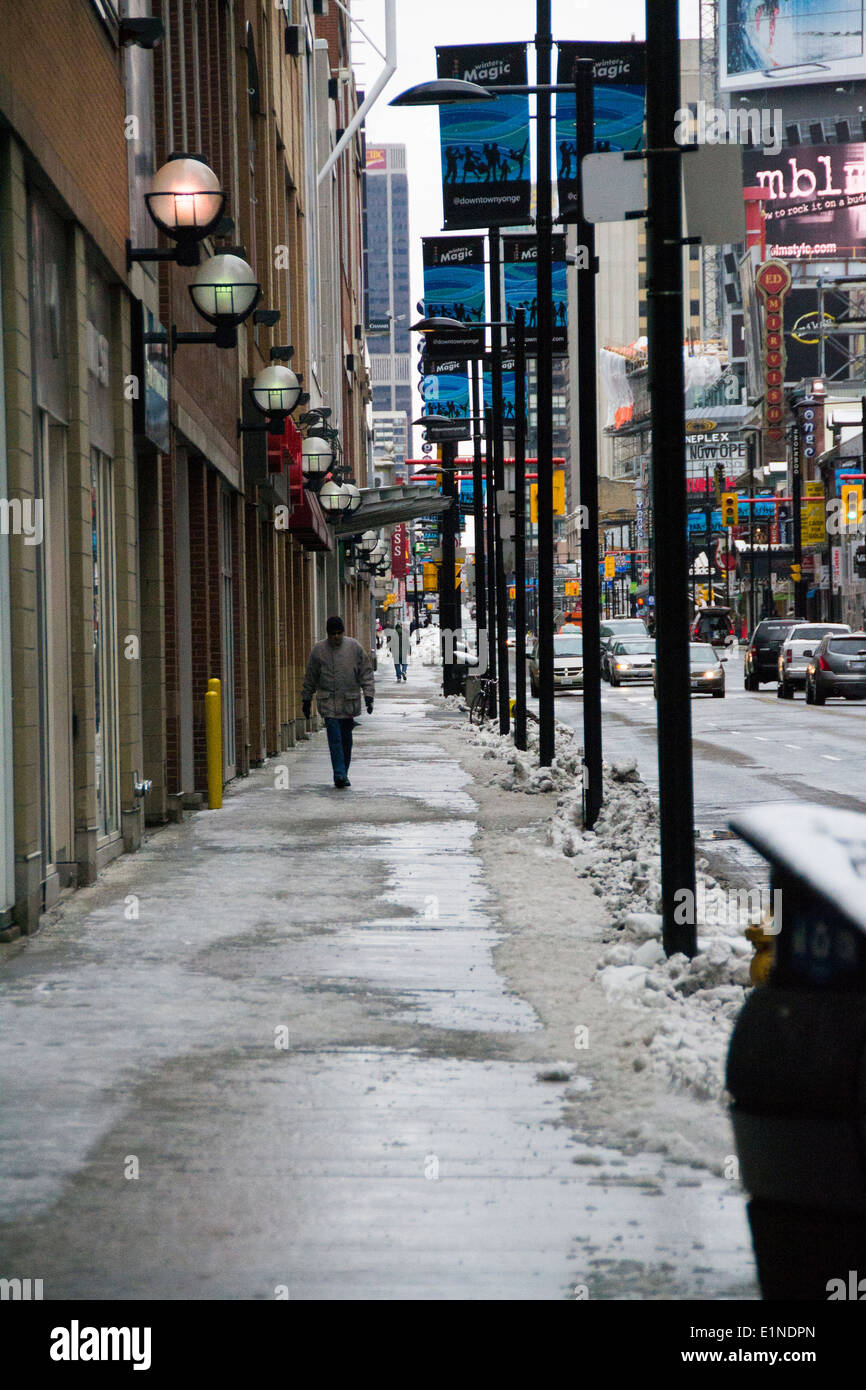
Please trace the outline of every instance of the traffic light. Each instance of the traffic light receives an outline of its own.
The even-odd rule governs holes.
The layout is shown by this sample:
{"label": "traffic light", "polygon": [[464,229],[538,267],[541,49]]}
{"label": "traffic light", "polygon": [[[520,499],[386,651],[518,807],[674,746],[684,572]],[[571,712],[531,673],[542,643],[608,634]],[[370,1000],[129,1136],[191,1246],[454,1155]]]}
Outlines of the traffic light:
{"label": "traffic light", "polygon": [[798,584],[802,582],[802,565],[799,563],[793,563],[791,566],[791,578],[794,583]]}
{"label": "traffic light", "polygon": [[842,513],[844,528],[859,529],[863,515],[863,487],[859,484],[843,484],[841,487]]}
{"label": "traffic light", "polygon": [[720,463],[715,466],[714,473],[714,485],[716,500],[720,502],[724,494],[725,476],[725,470],[724,465]]}
{"label": "traffic light", "polygon": [[[565,515],[566,508],[565,503],[565,473],[563,469],[558,469],[553,472],[552,500],[553,504],[553,514],[559,516]],[[530,510],[530,524],[538,525],[538,482],[530,484],[529,490]]]}
{"label": "traffic light", "polygon": [[721,496],[721,523],[723,528],[734,526],[738,525],[738,495],[734,492],[723,492]]}

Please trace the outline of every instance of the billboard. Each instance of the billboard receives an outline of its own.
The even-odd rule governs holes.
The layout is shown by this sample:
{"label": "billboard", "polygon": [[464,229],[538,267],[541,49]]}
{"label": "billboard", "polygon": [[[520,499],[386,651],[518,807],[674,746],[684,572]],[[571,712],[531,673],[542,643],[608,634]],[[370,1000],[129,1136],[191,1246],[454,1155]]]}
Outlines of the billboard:
{"label": "billboard", "polygon": [[[446,230],[528,223],[531,203],[529,98],[525,95],[504,95],[493,101],[460,102],[439,107],[443,203],[443,222]],[[457,78],[485,87],[527,84],[526,44],[489,44],[437,48],[437,74],[440,79]]]}
{"label": "billboard", "polygon": [[484,324],[486,317],[485,276],[485,239],[481,236],[469,237],[435,237],[422,239],[424,286],[424,315],[452,318],[468,325],[464,333],[437,333],[425,336],[425,355],[432,357],[479,356],[483,354],[485,334],[483,327],[471,328],[472,323]]}
{"label": "billboard", "polygon": [[765,88],[776,81],[780,86],[864,78],[864,0],[764,0],[719,0],[720,84],[721,89]]}
{"label": "billboard", "polygon": [[770,193],[765,202],[767,257],[791,260],[818,259],[866,259],[866,143],[787,147],[782,153],[766,155],[759,151],[743,151],[745,186],[759,185]]}
{"label": "billboard", "polygon": [[[642,148],[645,111],[645,45],[641,43],[619,42],[561,42],[558,46],[557,84],[566,84],[574,81],[574,64],[579,59],[592,59],[594,66],[594,131],[596,152],[616,152]],[[558,94],[556,109],[556,147],[559,205],[561,211],[576,207],[578,199],[578,180],[576,138],[576,96],[571,94]]]}
{"label": "billboard", "polygon": [[[534,356],[538,349],[537,320],[537,241],[534,237],[520,236],[503,236],[502,241],[504,276],[504,303],[506,320],[512,323],[518,309],[524,309],[526,328],[526,352]],[[555,235],[553,239],[553,261],[552,278],[553,300],[553,352],[560,355],[567,355],[567,281],[566,240],[564,235]],[[514,342],[513,331],[508,329],[508,344],[513,350]]]}
{"label": "billboard", "polygon": [[[793,287],[785,300],[783,317],[787,359],[786,382],[795,383],[807,377],[814,377],[820,374],[820,342],[818,313],[819,301],[817,290],[814,285],[808,289]],[[848,315],[850,306],[849,295],[826,288],[824,297],[825,367],[824,373],[828,378],[843,377],[848,355],[844,345],[852,343],[852,338],[832,339],[831,335],[839,320]]]}

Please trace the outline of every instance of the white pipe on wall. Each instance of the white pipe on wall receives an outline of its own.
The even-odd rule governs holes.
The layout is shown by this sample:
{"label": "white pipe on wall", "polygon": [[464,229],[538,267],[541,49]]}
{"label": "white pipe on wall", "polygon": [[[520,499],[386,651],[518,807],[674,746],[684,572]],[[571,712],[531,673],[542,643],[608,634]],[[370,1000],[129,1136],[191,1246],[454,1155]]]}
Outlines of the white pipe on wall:
{"label": "white pipe on wall", "polygon": [[385,49],[385,66],[324,165],[317,177],[317,184],[321,185],[337,161],[351,142],[369,112],[396,71],[397,57],[396,0],[385,0],[385,24],[386,28]]}

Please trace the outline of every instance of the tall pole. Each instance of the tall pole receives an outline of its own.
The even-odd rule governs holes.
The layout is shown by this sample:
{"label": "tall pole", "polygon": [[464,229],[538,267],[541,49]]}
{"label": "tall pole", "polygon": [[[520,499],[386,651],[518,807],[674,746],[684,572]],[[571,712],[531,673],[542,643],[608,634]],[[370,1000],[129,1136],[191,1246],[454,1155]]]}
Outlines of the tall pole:
{"label": "tall pole", "polygon": [[755,474],[757,463],[757,437],[753,432],[749,437],[747,449],[749,461],[750,482],[749,527],[749,546],[750,550],[749,573],[750,594],[749,599],[749,638],[757,625],[756,600],[755,547]]}
{"label": "tall pole", "polygon": [[449,507],[441,515],[441,531],[442,539],[439,581],[440,635],[443,666],[443,694],[447,696],[458,693],[454,653],[455,632],[459,625],[459,614],[455,584],[455,565],[457,514],[456,496],[457,486],[455,464],[457,453],[457,443],[444,443],[442,447],[442,494],[450,499]]}
{"label": "tall pole", "polygon": [[526,381],[525,312],[519,309],[515,316],[514,366],[515,392],[515,681],[516,693],[514,731],[515,747],[525,751],[527,746],[526,664],[526,577],[525,554],[526,502],[525,487],[526,429]]}
{"label": "tall pole", "polygon": [[709,479],[709,468],[705,466],[705,520],[707,564],[707,581],[708,601],[710,606],[714,605],[713,566],[711,555],[712,535],[712,503],[710,498]]}
{"label": "tall pole", "polygon": [[[504,486],[503,399],[502,380],[502,329],[494,326],[491,331],[491,352],[493,487],[488,503],[494,512],[495,552],[496,628],[498,678],[498,706],[500,735],[507,735],[510,728],[508,647],[507,642],[507,587],[498,500]],[[490,298],[492,323],[498,325],[502,320],[500,263],[501,259],[500,230],[495,226],[489,230]]]}
{"label": "tall pole", "polygon": [[485,580],[486,569],[485,565],[484,496],[482,456],[483,445],[482,432],[482,401],[481,378],[482,365],[480,359],[474,358],[472,364],[473,463],[473,510],[475,542],[476,653],[480,663],[482,651],[482,631],[489,649],[489,635],[487,631],[487,600]]}
{"label": "tall pole", "polygon": [[489,675],[495,679],[498,671],[498,654],[496,612],[496,518],[493,464],[492,455],[493,427],[492,412],[485,409],[484,416],[486,495],[486,551],[488,658]]}
{"label": "tall pole", "polygon": [[654,523],[656,528],[657,686],[660,831],[664,950],[668,956],[680,952],[690,957],[697,951],[695,912],[682,912],[682,903],[695,904],[694,823],[688,606],[688,558],[684,412],[681,157],[673,139],[680,100],[679,0],[646,0],[647,72],[652,76],[647,85],[648,247],[648,356],[650,376]]}
{"label": "tall pole", "polygon": [[[802,575],[802,467],[799,417],[795,414],[795,421],[792,433],[792,495],[793,517],[793,563],[799,566]],[[794,598],[795,616],[806,618],[805,586],[802,579],[794,583]]]}
{"label": "tall pole", "polygon": [[[553,425],[552,407],[553,385],[552,220],[551,151],[551,93],[540,90],[537,96],[537,169],[536,229],[537,233],[537,383],[538,611],[539,757],[541,766],[550,766],[555,753],[554,671],[553,647],[554,623]],[[535,40],[537,59],[537,82],[540,87],[550,84],[552,41],[550,0],[537,0],[537,29]]]}
{"label": "tall pole", "polygon": [[[582,611],[583,648],[584,822],[587,829],[595,825],[603,799],[599,580],[597,423],[596,266],[594,225],[584,220],[582,186],[579,182],[578,244],[586,249],[586,267],[577,269],[578,306],[577,338],[579,394],[579,478],[583,523],[581,534]],[[576,72],[577,131],[576,136],[578,174],[583,157],[594,151],[593,60],[579,60]]]}

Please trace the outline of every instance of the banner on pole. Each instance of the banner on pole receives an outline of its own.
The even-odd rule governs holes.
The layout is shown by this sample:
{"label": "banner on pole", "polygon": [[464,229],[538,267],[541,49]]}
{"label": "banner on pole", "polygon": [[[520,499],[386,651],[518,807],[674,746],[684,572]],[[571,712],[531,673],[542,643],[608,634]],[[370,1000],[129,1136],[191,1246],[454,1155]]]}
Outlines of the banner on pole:
{"label": "banner on pole", "polygon": [[[518,310],[523,309],[525,314],[527,355],[536,355],[538,350],[537,317],[537,238],[525,236],[506,236],[502,238],[505,314],[508,321],[508,347],[513,350],[515,338],[511,325]],[[553,291],[553,353],[566,356],[568,350],[567,333],[567,271],[565,234],[556,234],[553,239],[552,287]]]}
{"label": "banner on pole", "polygon": [[[513,435],[516,411],[516,391],[515,362],[513,357],[503,353],[502,363],[503,428],[506,434]],[[492,358],[488,353],[483,362],[483,396],[485,409],[492,409]]]}
{"label": "banner on pole", "polygon": [[[645,65],[645,44],[626,42],[565,42],[558,45],[557,83],[566,84],[574,82],[574,67],[577,59],[591,59],[594,64],[594,149],[596,153],[629,151],[642,148],[646,90]],[[578,199],[578,179],[576,137],[576,99],[573,93],[557,95],[556,119],[557,175],[560,213],[576,208]]]}
{"label": "banner on pole", "polygon": [[424,414],[439,417],[437,421],[425,426],[429,442],[451,442],[467,440],[471,437],[469,380],[465,361],[459,359],[425,360],[425,373],[423,383]]}
{"label": "banner on pole", "polygon": [[[529,221],[531,204],[529,100],[527,95],[503,95],[494,100],[447,104],[439,108],[444,228],[451,230],[500,225],[518,225]],[[437,74],[440,79],[457,78],[487,87],[527,84],[526,45],[510,43],[437,47]]]}
{"label": "banner on pole", "polygon": [[423,238],[424,310],[425,317],[448,317],[466,324],[463,332],[439,332],[425,335],[425,357],[467,358],[483,356],[485,331],[482,327],[474,328],[473,323],[482,324],[486,318],[485,273],[485,238],[477,237],[439,237]]}
{"label": "banner on pole", "polygon": [[410,570],[409,535],[406,523],[399,523],[394,529],[391,538],[391,572],[394,578],[404,578]]}

